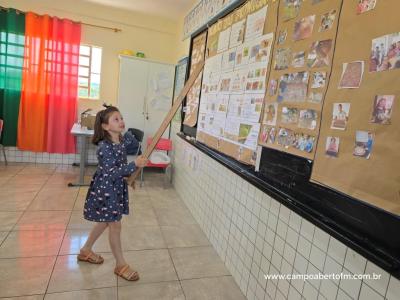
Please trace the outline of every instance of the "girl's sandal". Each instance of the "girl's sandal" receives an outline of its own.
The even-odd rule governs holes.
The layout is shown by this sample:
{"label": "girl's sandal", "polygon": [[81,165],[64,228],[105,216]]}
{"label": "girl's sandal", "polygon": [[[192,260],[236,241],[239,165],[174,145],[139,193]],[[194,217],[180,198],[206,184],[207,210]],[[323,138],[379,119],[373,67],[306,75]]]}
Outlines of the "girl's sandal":
{"label": "girl's sandal", "polygon": [[81,252],[77,257],[78,261],[82,261],[94,264],[101,264],[105,261],[104,260],[101,256],[97,254],[92,251],[89,251],[86,253]]}
{"label": "girl's sandal", "polygon": [[139,276],[138,272],[132,269],[131,269],[129,265],[126,265],[118,269],[117,267],[114,269],[114,273],[119,276],[126,280],[131,281],[135,281],[139,280]]}

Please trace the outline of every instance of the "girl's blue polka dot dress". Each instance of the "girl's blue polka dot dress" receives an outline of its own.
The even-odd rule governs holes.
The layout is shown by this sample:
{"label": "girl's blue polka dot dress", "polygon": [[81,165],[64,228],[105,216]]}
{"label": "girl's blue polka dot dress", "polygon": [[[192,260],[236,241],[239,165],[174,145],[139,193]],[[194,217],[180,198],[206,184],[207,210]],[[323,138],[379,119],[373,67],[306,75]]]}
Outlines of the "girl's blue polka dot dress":
{"label": "girl's blue polka dot dress", "polygon": [[127,164],[126,147],[134,138],[128,131],[124,136],[120,144],[116,144],[105,140],[99,142],[97,151],[98,167],[94,175],[89,187],[84,207],[84,218],[90,221],[99,222],[113,222],[121,220],[123,214],[129,214],[129,204],[127,183],[123,177],[127,177],[135,171],[136,167],[134,162]]}

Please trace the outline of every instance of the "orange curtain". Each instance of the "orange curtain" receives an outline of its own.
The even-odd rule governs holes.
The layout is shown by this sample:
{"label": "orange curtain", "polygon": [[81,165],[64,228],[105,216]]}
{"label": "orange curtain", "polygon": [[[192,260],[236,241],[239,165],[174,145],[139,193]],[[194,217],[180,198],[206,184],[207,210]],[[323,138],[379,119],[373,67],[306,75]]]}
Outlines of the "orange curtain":
{"label": "orange curtain", "polygon": [[69,132],[76,118],[78,78],[79,49],[81,34],[81,25],[68,20],[62,20],[45,15],[40,17],[29,11],[26,15],[25,52],[22,88],[18,125],[18,147],[22,150],[38,152],[61,153],[76,153],[75,140]]}
{"label": "orange curtain", "polygon": [[42,16],[38,16],[28,11],[25,21],[25,51],[23,76],[18,125],[18,139],[17,144],[19,149],[37,152],[46,152],[46,146],[47,113],[48,105],[48,98],[50,87],[50,74],[47,70],[49,64],[48,59],[48,53],[47,49],[51,33],[51,19],[48,15]]}

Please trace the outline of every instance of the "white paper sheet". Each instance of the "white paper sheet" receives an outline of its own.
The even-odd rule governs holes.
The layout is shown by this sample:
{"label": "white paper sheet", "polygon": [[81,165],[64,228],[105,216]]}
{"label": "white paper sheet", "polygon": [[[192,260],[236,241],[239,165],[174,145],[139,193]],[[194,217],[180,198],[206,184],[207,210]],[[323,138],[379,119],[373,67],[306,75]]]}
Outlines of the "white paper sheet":
{"label": "white paper sheet", "polygon": [[230,27],[225,30],[220,32],[219,34],[218,41],[217,53],[220,53],[227,50],[229,47],[229,43],[231,32],[231,27]]}
{"label": "white paper sheet", "polygon": [[264,28],[265,21],[267,13],[267,10],[268,6],[265,6],[259,10],[247,16],[246,29],[245,40],[249,40],[255,37],[262,35]]}
{"label": "white paper sheet", "polygon": [[231,30],[230,37],[229,48],[235,47],[240,45],[241,44],[242,44],[244,38],[244,34],[245,30],[246,20],[242,20],[232,25]]}

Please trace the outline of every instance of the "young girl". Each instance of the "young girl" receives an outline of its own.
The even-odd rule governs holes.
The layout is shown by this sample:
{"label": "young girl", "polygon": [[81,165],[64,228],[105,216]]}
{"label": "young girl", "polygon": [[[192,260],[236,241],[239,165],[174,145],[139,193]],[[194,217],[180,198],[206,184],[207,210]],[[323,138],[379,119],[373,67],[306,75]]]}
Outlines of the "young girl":
{"label": "young girl", "polygon": [[129,205],[127,184],[124,178],[133,173],[137,167],[144,167],[147,163],[147,159],[140,156],[133,162],[128,164],[126,154],[126,145],[133,141],[133,137],[128,131],[123,137],[122,135],[125,125],[122,117],[118,109],[112,106],[107,106],[107,108],[97,113],[95,123],[94,134],[92,142],[98,146],[97,155],[99,164],[91,182],[87,195],[84,207],[84,218],[90,221],[96,222],[84,246],[82,247],[78,256],[78,260],[96,264],[101,264],[104,260],[100,255],[96,254],[91,250],[95,242],[107,227],[109,228],[109,240],[111,249],[116,261],[115,274],[127,280],[134,281],[139,279],[139,274],[127,264],[123,256],[121,244],[121,222],[122,214],[129,214]]}

